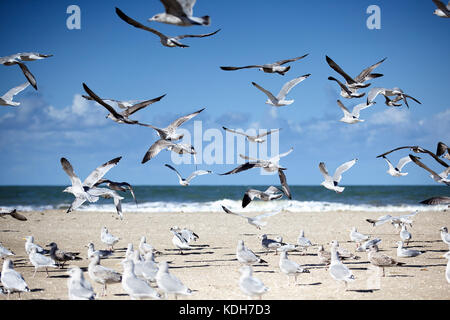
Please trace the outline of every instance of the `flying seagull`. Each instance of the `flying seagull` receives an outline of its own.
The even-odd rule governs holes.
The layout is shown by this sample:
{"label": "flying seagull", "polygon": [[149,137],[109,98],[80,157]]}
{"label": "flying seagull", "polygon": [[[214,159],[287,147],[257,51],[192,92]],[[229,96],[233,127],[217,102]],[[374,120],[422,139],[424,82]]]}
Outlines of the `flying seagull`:
{"label": "flying seagull", "polygon": [[360,119],[359,120],[360,115],[360,111],[374,104],[372,103],[368,105],[366,103],[362,103],[357,105],[353,107],[352,112],[349,111],[343,104],[340,100],[337,100],[338,105],[344,113],[344,117],[341,118],[340,121],[345,123],[352,124],[360,122],[364,122],[364,120]]}
{"label": "flying seagull", "polygon": [[440,17],[445,18],[450,18],[450,0],[447,5],[446,7],[443,2],[439,0],[433,0],[433,1],[437,7],[433,13],[434,14]]}
{"label": "flying seagull", "polygon": [[0,57],[0,63],[6,66],[19,65],[19,66],[27,79],[32,86],[37,90],[37,83],[35,78],[33,75],[22,61],[31,61],[38,60],[46,58],[53,56],[54,55],[48,54],[50,55],[31,52],[26,52],[24,53],[19,53],[4,57]]}
{"label": "flying seagull", "polygon": [[277,73],[281,75],[284,75],[290,68],[290,66],[282,66],[287,63],[296,61],[303,58],[307,56],[309,54],[305,54],[305,55],[298,57],[295,58],[282,60],[272,63],[260,65],[250,65],[241,67],[223,66],[219,67],[223,70],[228,71],[232,71],[242,69],[253,68],[257,68],[262,71],[266,73]]}
{"label": "flying seagull", "polygon": [[251,84],[263,92],[268,96],[268,100],[264,103],[277,107],[285,106],[291,104],[295,101],[293,100],[285,100],[286,95],[287,95],[292,88],[310,76],[310,74],[307,74],[293,79],[284,84],[282,88],[276,97],[270,92],[254,82]]}
{"label": "flying seagull", "polygon": [[388,173],[392,176],[397,177],[404,176],[408,174],[407,172],[401,172],[402,168],[408,163],[412,161],[410,157],[408,156],[404,157],[400,159],[395,167],[392,164],[384,155],[383,157],[386,161],[389,167],[388,171],[386,172]]}
{"label": "flying seagull", "polygon": [[417,153],[426,153],[430,155],[432,157],[440,164],[446,168],[450,167],[449,166],[449,165],[432,152],[419,146],[401,146],[403,147],[398,147],[394,149],[388,151],[384,153],[377,156],[377,158],[383,157],[395,151],[403,149],[409,149],[414,152]]}
{"label": "flying seagull", "polygon": [[366,81],[383,76],[382,74],[370,73],[383,62],[387,59],[385,58],[373,65],[363,70],[357,77],[353,78],[343,71],[341,67],[330,58],[326,55],[326,61],[330,67],[342,76],[343,76],[346,81],[346,86],[353,89],[364,88],[368,87],[371,84],[364,84]]}
{"label": "flying seagull", "polygon": [[158,153],[164,149],[167,149],[173,152],[180,154],[187,154],[187,153],[191,154],[195,156],[196,152],[193,146],[188,144],[177,144],[165,139],[159,139],[152,145],[150,147],[144,156],[143,160],[141,161],[142,165],[157,155]]}
{"label": "flying seagull", "polygon": [[235,213],[229,210],[229,209],[222,205],[222,209],[227,213],[229,214],[233,214],[241,217],[247,219],[247,222],[252,225],[259,229],[267,224],[267,221],[262,221],[262,219],[270,217],[275,215],[278,214],[283,211],[283,209],[275,212],[264,213],[254,217],[250,217],[237,213]]}
{"label": "flying seagull", "polygon": [[27,218],[21,214],[17,213],[16,209],[10,210],[5,209],[1,208],[0,209],[0,217],[3,218],[8,215],[12,217],[17,220],[23,221],[27,221]]}
{"label": "flying seagull", "polygon": [[201,17],[193,17],[193,8],[195,4],[196,0],[160,0],[165,8],[165,12],[159,13],[148,19],[148,21],[155,21],[163,23],[181,26],[188,26],[201,25],[206,26],[210,25],[210,16],[206,15]]}
{"label": "flying seagull", "polygon": [[364,93],[359,93],[357,92],[357,88],[348,88],[347,86],[337,79],[329,75],[328,80],[337,82],[341,89],[340,95],[345,98],[349,99],[354,98],[359,98],[364,96],[366,94]]}
{"label": "flying seagull", "polygon": [[149,105],[161,100],[165,95],[160,96],[156,98],[139,103],[130,107],[119,113],[111,106],[101,99],[84,83],[83,84],[84,89],[91,98],[104,107],[110,112],[106,117],[118,123],[136,124],[139,122],[136,120],[132,120],[128,118],[132,114],[148,106]]}
{"label": "flying seagull", "polygon": [[450,149],[447,145],[442,142],[438,142],[436,154],[437,157],[441,157],[441,156],[446,159],[450,160]]}
{"label": "flying seagull", "polygon": [[438,174],[434,171],[421,162],[418,157],[414,157],[416,156],[410,154],[409,156],[414,163],[431,173],[431,177],[437,182],[439,183],[443,183],[449,186],[450,186],[450,179],[448,179],[448,175],[450,172],[450,167],[449,167],[443,172],[439,174]]}
{"label": "flying seagull", "polygon": [[175,168],[168,164],[166,164],[164,165],[174,171],[177,175],[179,179],[179,184],[183,186],[187,186],[189,185],[191,180],[197,176],[201,175],[210,174],[212,173],[212,171],[206,170],[197,170],[191,173],[191,175],[187,178],[185,180]]}
{"label": "flying seagull", "polygon": [[72,193],[75,197],[75,199],[67,211],[68,213],[75,210],[83,204],[86,200],[90,202],[96,202],[100,198],[96,195],[91,194],[88,192],[92,190],[94,186],[112,167],[116,166],[122,157],[117,157],[103,164],[90,173],[88,177],[82,183],[79,177],[75,174],[72,166],[69,161],[65,158],[61,158],[61,164],[64,170],[70,178],[72,185],[63,190],[63,192]]}
{"label": "flying seagull", "polygon": [[0,98],[0,105],[7,106],[19,106],[20,104],[19,102],[13,101],[13,97],[28,87],[31,83],[27,82],[19,86],[13,88],[8,91],[2,96]]}
{"label": "flying seagull", "polygon": [[[366,104],[368,104],[374,101],[376,97],[380,94],[385,97],[385,104],[392,107],[397,107],[402,105],[397,103],[397,102],[403,99],[407,107],[409,108],[408,101],[407,103],[407,98],[409,98],[416,102],[416,103],[421,104],[421,102],[409,95],[404,93],[400,88],[396,87],[390,89],[379,87],[374,87],[368,92]],[[395,97],[393,99],[389,99],[390,95]]]}
{"label": "flying seagull", "polygon": [[262,143],[266,141],[267,140],[261,139],[264,137],[276,132],[280,131],[282,129],[276,129],[265,132],[255,136],[248,135],[248,134],[224,127],[221,127],[226,131],[231,132],[237,134],[244,135],[249,141],[257,143]]}
{"label": "flying seagull", "polygon": [[139,125],[151,128],[157,131],[157,133],[161,139],[170,141],[174,141],[179,140],[183,138],[183,134],[177,134],[176,132],[177,128],[181,126],[182,124],[196,116],[206,108],[202,108],[202,109],[187,115],[181,117],[172,122],[170,125],[165,128],[158,128],[148,124],[144,124],[138,123]]}
{"label": "flying seagull", "polygon": [[274,172],[280,169],[283,170],[287,169],[279,166],[279,162],[280,158],[285,157],[293,151],[293,147],[286,152],[287,153],[280,154],[269,159],[268,160],[264,160],[253,158],[248,157],[241,154],[240,157],[247,160],[253,160],[243,164],[228,172],[219,175],[226,175],[233,174],[250,169],[256,167],[264,168],[263,169],[268,172]]}
{"label": "flying seagull", "polygon": [[94,188],[101,184],[106,184],[107,187],[112,190],[126,192],[127,188],[129,190],[137,206],[137,201],[132,187],[129,183],[125,182],[116,182],[106,179],[101,179],[96,183],[94,184]]}
{"label": "flying seagull", "polygon": [[257,198],[264,201],[269,201],[281,198],[283,195],[282,191],[277,188],[278,187],[270,186],[265,191],[261,191],[254,189],[249,189],[246,191],[242,200],[242,208],[244,208],[252,201],[256,198]]}
{"label": "flying seagull", "polygon": [[324,177],[325,181],[322,182],[321,185],[330,190],[332,190],[338,193],[339,193],[343,192],[345,188],[343,187],[338,186],[338,185],[342,178],[342,174],[349,169],[356,163],[358,159],[353,159],[353,160],[346,162],[338,167],[335,171],[333,178],[329,175],[324,162],[319,162],[319,167],[320,171]]}
{"label": "flying seagull", "polygon": [[159,37],[162,45],[168,47],[180,47],[184,48],[189,46],[182,43],[179,40],[186,38],[199,38],[211,36],[215,34],[221,30],[220,28],[214,32],[205,34],[195,35],[191,35],[187,34],[185,35],[181,35],[174,37],[167,36],[160,32],[152,28],[146,26],[140,23],[124,14],[121,10],[116,7],[116,12],[119,17],[126,22],[134,27],[142,29],[153,33]]}

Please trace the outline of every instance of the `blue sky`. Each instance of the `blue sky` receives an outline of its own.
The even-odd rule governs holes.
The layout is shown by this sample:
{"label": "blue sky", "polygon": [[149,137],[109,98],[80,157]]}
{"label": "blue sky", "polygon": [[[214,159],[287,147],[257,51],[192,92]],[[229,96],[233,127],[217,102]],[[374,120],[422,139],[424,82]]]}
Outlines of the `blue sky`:
{"label": "blue sky", "polygon": [[[163,165],[171,162],[170,152],[164,151],[144,165],[140,160],[157,137],[154,131],[144,127],[119,124],[105,118],[107,111],[102,107],[81,98],[83,81],[99,96],[118,99],[150,99],[166,93],[165,98],[131,117],[144,123],[165,126],[179,116],[206,108],[195,120],[202,121],[203,130],[222,127],[263,129],[280,128],[280,153],[294,146],[294,151],[280,162],[287,168],[288,182],[293,185],[318,185],[323,180],[317,165],[323,160],[331,173],[341,163],[358,157],[358,163],[344,175],[342,185],[363,184],[399,185],[436,184],[425,171],[411,163],[404,168],[410,175],[399,178],[388,176],[385,160],[374,158],[380,153],[402,145],[418,145],[434,151],[438,140],[450,144],[450,108],[448,97],[450,67],[448,63],[450,22],[432,14],[435,8],[433,1],[329,1],[311,2],[294,0],[274,1],[212,1],[198,0],[194,8],[195,16],[211,15],[211,26],[181,27],[146,21],[164,9],[159,0],[143,1],[0,1],[0,28],[4,34],[0,57],[27,50],[55,55],[51,58],[26,63],[38,81],[38,92],[30,87],[15,98],[22,103],[19,108],[1,107],[0,112],[0,181],[1,185],[65,185],[69,181],[59,162],[60,157],[68,158],[82,179],[95,167],[119,155],[124,156],[119,165],[108,173],[109,178],[137,185],[177,184],[176,176]],[[386,61],[375,71],[385,75],[372,81],[371,87],[399,87],[423,103],[395,109],[386,107],[381,96],[377,98],[377,104],[363,111],[361,117],[366,122],[353,125],[338,122],[342,115],[336,103],[339,98],[348,108],[366,100],[340,98],[337,84],[326,79],[330,75],[342,79],[326,64],[325,55],[331,56],[348,74],[355,76],[364,68],[386,57]],[[215,36],[201,39],[183,39],[189,48],[164,48],[155,35],[132,27],[118,18],[114,10],[116,6],[135,19],[169,35],[206,33],[221,29]],[[295,102],[291,105],[277,109],[265,104],[266,96],[251,85],[253,81],[276,93],[286,81],[307,73],[312,75],[288,94]],[[202,176],[193,184],[278,184],[278,176],[259,175],[259,170],[250,170],[240,174],[228,176]],[[240,66],[266,63],[307,54],[306,58],[290,64],[292,69],[284,76],[249,69],[230,72],[219,70],[220,65]],[[19,68],[0,66],[0,91],[4,92],[26,81]],[[66,28],[67,6],[77,4],[81,10],[81,30],[70,30]],[[374,4],[381,8],[381,30],[370,30],[366,27],[367,7]],[[232,169],[236,164],[204,165],[198,167],[221,173]],[[422,156],[423,161],[437,171],[442,170],[430,157]],[[186,176],[196,167],[185,164],[176,167]],[[394,163],[408,151],[393,153],[390,158]],[[182,127],[193,132],[193,120]]]}

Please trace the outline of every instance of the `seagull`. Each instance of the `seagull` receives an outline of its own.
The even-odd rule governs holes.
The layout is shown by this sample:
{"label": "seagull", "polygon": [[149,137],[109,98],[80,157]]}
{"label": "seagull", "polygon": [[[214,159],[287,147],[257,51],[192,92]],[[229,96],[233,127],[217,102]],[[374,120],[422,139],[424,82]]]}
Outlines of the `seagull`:
{"label": "seagull", "polygon": [[342,178],[342,174],[349,169],[356,163],[358,159],[353,159],[353,160],[346,162],[341,165],[336,169],[334,174],[332,178],[330,175],[329,175],[324,162],[319,162],[319,167],[320,171],[326,180],[321,183],[321,185],[330,190],[332,190],[336,192],[337,193],[341,193],[343,192],[345,188],[343,187],[338,186]]}
{"label": "seagull", "polygon": [[101,230],[101,237],[100,237],[102,242],[109,246],[111,252],[112,250],[113,252],[113,246],[121,239],[111,234],[105,226],[103,226]]}
{"label": "seagull", "polygon": [[169,230],[173,233],[172,243],[180,250],[180,254],[183,254],[183,249],[192,249],[192,248],[183,236],[177,231],[173,227]]}
{"label": "seagull", "polygon": [[10,256],[14,256],[15,254],[15,253],[9,250],[2,245],[0,243],[0,258],[1,258],[5,259],[3,258]]}
{"label": "seagull", "polygon": [[100,264],[100,257],[97,253],[92,255],[88,268],[88,273],[91,280],[103,285],[102,293],[101,296],[106,296],[107,283],[108,284],[118,283],[122,281],[122,275],[118,272],[110,268],[105,267]]}
{"label": "seagull", "polygon": [[446,268],[446,271],[445,276],[448,283],[450,284],[450,251],[445,254],[442,256],[448,260]]}
{"label": "seagull", "polygon": [[347,266],[345,265],[340,261],[336,246],[332,244],[331,247],[331,261],[329,266],[328,271],[331,277],[336,280],[344,282],[346,290],[347,290],[347,283],[356,280],[354,276]]}
{"label": "seagull", "polygon": [[251,297],[256,296],[260,299],[263,294],[269,291],[269,288],[265,286],[261,280],[257,278],[252,276],[253,270],[251,266],[243,266],[239,268],[241,275],[239,281],[239,286],[242,292],[247,295]]}
{"label": "seagull", "polygon": [[145,280],[139,279],[136,275],[134,271],[135,268],[133,260],[125,259],[121,261],[124,269],[121,282],[123,290],[129,295],[131,299],[143,299],[145,298],[160,299],[160,294],[148,284]]}
{"label": "seagull", "polygon": [[446,167],[448,168],[443,172],[439,174],[432,170],[424,164],[416,157],[410,154],[409,156],[414,163],[431,173],[431,175],[430,175],[433,179],[435,181],[439,183],[443,183],[449,186],[450,186],[450,179],[448,179],[448,176],[450,172],[450,167]]}
{"label": "seagull", "polygon": [[402,168],[408,163],[412,161],[410,157],[408,156],[404,157],[400,159],[395,167],[392,164],[384,155],[383,157],[386,161],[389,167],[388,171],[387,171],[391,176],[396,177],[404,176],[408,174],[407,172],[401,172]]}
{"label": "seagull", "polygon": [[338,105],[344,113],[344,117],[341,118],[340,121],[345,123],[352,124],[360,122],[364,122],[364,120],[360,119],[359,120],[360,115],[360,111],[373,105],[373,103],[372,103],[368,105],[366,103],[362,103],[357,105],[353,107],[352,112],[349,111],[343,104],[340,100],[337,100]]}
{"label": "seagull", "polygon": [[158,36],[162,45],[168,47],[180,47],[185,48],[190,46],[181,43],[179,40],[186,38],[199,38],[211,36],[215,34],[221,30],[220,28],[214,32],[205,34],[193,35],[185,34],[187,35],[181,35],[173,37],[168,36],[162,33],[155,29],[148,27],[144,25],[124,14],[121,10],[116,7],[116,14],[123,20],[129,24],[137,28],[148,31]]}
{"label": "seagull", "polygon": [[267,263],[267,261],[263,260],[250,249],[246,247],[243,240],[239,240],[238,243],[236,250],[236,257],[238,261],[242,264],[247,265],[251,265],[257,263]]}
{"label": "seagull", "polygon": [[294,276],[294,283],[295,285],[297,281],[297,277],[299,273],[310,273],[309,269],[302,268],[299,264],[292,260],[288,260],[288,253],[284,250],[280,255],[279,266],[280,270],[288,276],[288,283],[290,283],[290,278],[293,274]]}
{"label": "seagull", "polygon": [[270,92],[254,82],[251,84],[263,92],[268,96],[268,100],[265,103],[273,106],[278,107],[289,105],[291,104],[295,101],[293,100],[285,100],[286,95],[287,95],[292,88],[310,76],[310,74],[307,74],[293,79],[285,83],[280,91],[277,96],[275,96]]}
{"label": "seagull", "polygon": [[326,61],[330,67],[342,76],[343,76],[346,81],[346,86],[351,89],[366,88],[371,84],[364,84],[364,82],[369,80],[383,76],[382,74],[370,73],[383,62],[387,59],[385,58],[373,65],[363,70],[357,77],[353,78],[343,71],[341,67],[337,64],[330,58],[326,55]]}
{"label": "seagull", "polygon": [[433,0],[433,1],[437,7],[433,13],[434,14],[440,17],[445,18],[450,18],[450,0],[447,5],[446,7],[442,1],[438,0]]}
{"label": "seagull", "polygon": [[260,65],[250,65],[241,67],[223,66],[219,67],[223,70],[228,71],[232,71],[241,69],[252,68],[257,68],[262,71],[266,73],[277,73],[281,75],[284,75],[290,68],[290,66],[282,66],[287,63],[296,61],[301,59],[307,56],[309,54],[305,54],[305,55],[298,57],[295,58],[282,60],[272,63]]}
{"label": "seagull", "polygon": [[32,52],[26,52],[24,53],[19,53],[4,57],[0,57],[0,63],[6,66],[19,65],[19,66],[30,84],[37,90],[37,83],[35,78],[24,63],[21,61],[31,61],[38,60],[54,56],[50,54],[43,54]]}
{"label": "seagull", "polygon": [[394,149],[388,151],[384,153],[377,156],[377,158],[383,157],[395,151],[403,149],[409,149],[414,152],[417,153],[426,153],[428,154],[435,159],[438,163],[442,165],[443,167],[448,168],[449,166],[446,162],[439,158],[437,155],[430,151],[419,146],[401,146],[403,147],[398,147]]}
{"label": "seagull", "polygon": [[320,261],[326,265],[329,265],[331,262],[331,252],[329,252],[325,250],[323,245],[319,245],[318,248],[317,255]]}
{"label": "seagull", "polygon": [[307,248],[311,246],[313,246],[312,245],[311,241],[307,238],[306,238],[304,234],[304,230],[300,230],[299,236],[298,236],[297,240],[297,244],[301,247],[305,249],[306,252],[307,250]]}
{"label": "seagull", "polygon": [[19,106],[20,104],[19,102],[13,101],[13,97],[24,90],[25,89],[31,84],[27,82],[20,85],[11,89],[4,94],[4,95],[0,97],[0,105],[7,106]]}
{"label": "seagull", "polygon": [[450,160],[450,149],[447,145],[442,142],[438,142],[436,154],[437,157],[443,156],[442,157],[448,160]]}
{"label": "seagull", "polygon": [[64,267],[65,262],[71,260],[81,260],[81,258],[77,256],[80,254],[77,252],[70,252],[64,251],[58,248],[57,244],[54,242],[52,242],[46,246],[51,248],[50,249],[50,257],[59,264],[62,261],[61,268]]}
{"label": "seagull", "polygon": [[350,232],[350,237],[351,241],[356,242],[357,244],[369,239],[370,237],[369,235],[365,235],[357,231],[356,227],[353,227],[351,231]]}
{"label": "seagull", "polygon": [[169,273],[169,269],[167,261],[163,261],[158,264],[158,271],[156,275],[156,281],[158,288],[164,292],[166,299],[169,294],[174,294],[176,300],[178,295],[192,295],[192,290],[185,285],[173,274]]}
{"label": "seagull", "polygon": [[11,259],[4,259],[0,280],[4,289],[8,292],[8,300],[11,293],[18,292],[20,300],[20,292],[30,292],[30,290],[22,275],[14,269],[14,265]]}
{"label": "seagull", "polygon": [[398,266],[404,265],[404,263],[396,261],[396,260],[380,252],[378,252],[378,250],[373,244],[366,249],[367,252],[368,250],[368,259],[371,264],[380,268],[382,268],[382,275],[384,278],[385,274],[385,267]]}
{"label": "seagull", "polygon": [[155,21],[163,23],[181,26],[191,26],[198,25],[209,26],[211,21],[210,20],[210,16],[206,15],[201,17],[193,17],[193,8],[195,4],[196,0],[160,0],[165,8],[165,12],[157,14],[147,20],[150,21]]}
{"label": "seagull", "polygon": [[379,243],[383,240],[379,238],[375,238],[367,241],[361,245],[359,245],[356,249],[357,252],[365,252],[367,248],[371,245],[374,245],[378,250],[378,243]]}
{"label": "seagull", "polygon": [[165,94],[156,98],[139,103],[130,107],[119,113],[110,105],[100,98],[83,82],[83,87],[84,89],[92,99],[107,109],[109,113],[106,117],[118,123],[135,124],[139,121],[127,118],[134,113],[148,106],[149,105],[159,101],[165,96]]}
{"label": "seagull", "polygon": [[450,204],[450,197],[444,196],[437,196],[439,197],[434,197],[424,200],[420,202],[421,204],[432,205],[441,205]]}
{"label": "seagull", "polygon": [[441,227],[440,229],[440,233],[442,241],[448,245],[450,249],[450,233],[449,235],[447,227]]}
{"label": "seagull", "polygon": [[130,259],[132,260],[134,256],[134,250],[133,243],[128,243],[125,255],[125,259]]}
{"label": "seagull", "polygon": [[125,198],[121,196],[118,193],[113,190],[106,188],[92,187],[87,191],[91,196],[98,197],[96,198],[101,197],[106,199],[110,199],[113,198],[114,204],[116,208],[116,212],[121,220],[123,219],[121,201]]}
{"label": "seagull", "polygon": [[196,240],[200,238],[199,237],[196,233],[189,229],[185,228],[182,229],[177,226],[173,226],[172,229],[181,235],[187,243],[191,242],[192,240],[194,241],[198,241]]}
{"label": "seagull", "polygon": [[21,214],[17,213],[16,209],[11,210],[0,208],[0,217],[2,218],[6,218],[4,217],[9,215],[15,219],[22,221],[27,221],[27,218]]}
{"label": "seagull", "polygon": [[278,199],[282,197],[283,195],[283,191],[273,186],[269,186],[265,191],[261,191],[254,189],[249,189],[246,191],[242,200],[242,208],[244,208],[252,201],[256,198],[257,198],[264,201],[269,201]]}
{"label": "seagull", "polygon": [[366,94],[364,93],[358,93],[357,90],[359,89],[355,88],[348,88],[347,86],[337,79],[329,75],[328,80],[337,82],[341,89],[340,95],[344,98],[350,99],[353,98],[359,98],[364,96]]}
{"label": "seagull", "polygon": [[418,209],[416,211],[410,214],[394,217],[388,214],[380,217],[375,220],[373,219],[366,219],[367,222],[371,223],[373,227],[375,227],[383,224],[387,222],[391,222],[396,228],[400,225],[403,224],[407,224],[412,225],[412,220],[409,219],[414,216],[418,213]]}
{"label": "seagull", "polygon": [[404,224],[402,224],[402,228],[400,232],[400,237],[402,240],[402,241],[406,242],[406,245],[408,245],[410,240],[411,240],[412,236],[410,232],[406,229],[406,225]]}
{"label": "seagull", "polygon": [[[408,101],[407,103],[407,98],[409,98],[416,102],[416,103],[421,104],[421,102],[409,95],[404,93],[400,88],[396,87],[390,89],[378,87],[375,87],[370,90],[368,94],[366,103],[369,104],[373,102],[377,96],[377,95],[382,94],[385,98],[385,104],[392,107],[397,107],[402,105],[395,102],[397,102],[403,99],[407,107],[409,108]],[[389,99],[390,96],[394,96],[394,99]]]}
{"label": "seagull", "polygon": [[403,246],[403,241],[397,241],[396,244],[398,245],[397,250],[397,257],[414,257],[420,255],[425,252],[423,252],[418,250],[409,249],[405,249]]}
{"label": "seagull", "polygon": [[138,251],[135,251],[133,260],[135,268],[135,272],[136,276],[146,280],[152,282],[156,281],[156,275],[159,268],[157,263],[155,261],[153,252],[150,251],[144,255],[144,260],[140,260],[140,255]]}
{"label": "seagull", "polygon": [[[253,160],[243,164],[228,172],[219,175],[226,175],[233,174],[250,169],[256,167],[264,168],[263,169],[268,172],[273,172],[281,170],[285,170],[287,168],[280,167],[279,164],[280,158],[285,157],[293,151],[292,146],[286,153],[280,154],[269,159],[265,160],[253,158],[240,154],[240,157],[246,160]],[[281,176],[280,179],[281,181]]]}
{"label": "seagull", "polygon": [[197,170],[191,173],[191,175],[187,178],[185,180],[175,168],[168,164],[166,164],[164,165],[174,171],[177,175],[179,179],[179,184],[183,186],[187,186],[189,185],[191,180],[197,176],[208,174],[210,174],[213,172],[209,170]]}
{"label": "seagull", "polygon": [[146,242],[146,237],[144,236],[142,236],[140,240],[139,248],[139,252],[144,256],[149,253],[160,253],[160,252],[153,248],[153,246]]}
{"label": "seagull", "polygon": [[271,130],[267,132],[262,133],[256,136],[252,136],[247,134],[246,133],[224,127],[221,127],[226,131],[231,132],[237,134],[244,135],[247,139],[249,141],[257,143],[262,143],[266,141],[267,140],[262,139],[262,138],[275,132],[277,132],[281,130],[282,129],[277,129]]}
{"label": "seagull", "polygon": [[106,258],[113,254],[113,252],[109,250],[95,250],[94,244],[91,241],[87,246],[88,249],[87,254],[87,258],[90,259],[95,255],[99,255],[101,259],[102,258]]}
{"label": "seagull", "polygon": [[29,259],[32,265],[34,266],[35,270],[33,277],[34,278],[38,269],[41,268],[45,268],[47,275],[48,278],[49,276],[48,271],[48,267],[52,267],[56,268],[57,267],[56,263],[52,258],[45,256],[42,254],[38,253],[36,247],[32,247],[30,252],[29,255]]}
{"label": "seagull", "polygon": [[63,192],[72,193],[75,197],[75,199],[67,211],[67,213],[77,209],[79,207],[87,200],[90,202],[94,202],[98,201],[99,197],[91,194],[87,191],[91,190],[96,183],[113,167],[119,162],[122,157],[117,157],[103,164],[90,173],[88,177],[82,183],[79,177],[75,174],[72,166],[69,161],[65,158],[61,158],[61,164],[64,170],[70,178],[72,185],[63,190]]}
{"label": "seagull", "polygon": [[139,125],[151,128],[157,131],[158,136],[163,140],[172,141],[176,141],[182,139],[184,135],[182,134],[177,134],[176,132],[177,128],[181,126],[182,124],[196,116],[206,108],[202,108],[202,109],[187,115],[181,117],[172,122],[170,125],[165,128],[158,128],[151,125],[147,124],[138,123]]}
{"label": "seagull", "polygon": [[343,260],[347,259],[351,259],[355,260],[360,259],[360,257],[355,255],[346,249],[342,247],[339,246],[339,242],[337,240],[333,240],[330,244],[334,247],[336,248],[338,255],[339,253],[339,258]]}
{"label": "seagull", "polygon": [[32,249],[35,248],[38,253],[47,254],[49,253],[49,251],[34,243],[34,237],[32,236],[28,236],[22,239],[25,240],[26,240],[25,246],[25,250],[27,254],[30,254]]}
{"label": "seagull", "polygon": [[269,239],[266,234],[264,234],[259,237],[261,240],[261,245],[267,252],[271,249],[274,249],[275,255],[278,253],[277,249],[286,244],[284,243],[273,239]]}
{"label": "seagull", "polygon": [[126,192],[127,188],[129,190],[137,206],[137,201],[132,187],[129,183],[125,182],[116,182],[106,179],[101,179],[96,183],[94,184],[94,188],[101,184],[106,184],[107,187],[115,191],[119,191]]}
{"label": "seagull", "polygon": [[261,214],[254,217],[250,217],[237,213],[230,211],[229,209],[222,205],[222,208],[227,214],[231,214],[239,216],[246,219],[248,223],[254,226],[258,229],[260,230],[263,226],[267,225],[267,221],[263,221],[264,218],[267,218],[278,214],[283,211],[283,209],[278,211]]}
{"label": "seagull", "polygon": [[91,285],[84,277],[83,272],[79,267],[75,266],[68,270],[67,274],[68,273],[70,277],[68,281],[67,280],[68,292],[69,300],[95,300],[95,294]]}
{"label": "seagull", "polygon": [[188,144],[177,144],[170,141],[169,140],[159,139],[152,145],[150,147],[144,156],[143,160],[140,162],[143,164],[155,157],[161,151],[164,149],[167,149],[178,154],[191,154],[195,156],[196,152],[193,146]]}

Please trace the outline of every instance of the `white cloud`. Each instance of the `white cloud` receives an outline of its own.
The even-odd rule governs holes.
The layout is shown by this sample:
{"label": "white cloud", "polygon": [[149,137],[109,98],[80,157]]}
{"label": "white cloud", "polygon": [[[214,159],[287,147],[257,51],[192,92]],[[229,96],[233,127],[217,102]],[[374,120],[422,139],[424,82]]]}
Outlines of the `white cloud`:
{"label": "white cloud", "polygon": [[400,109],[386,109],[385,111],[379,112],[372,115],[368,121],[369,123],[379,125],[385,125],[404,124],[410,122],[410,117],[411,119],[410,113],[404,110]]}

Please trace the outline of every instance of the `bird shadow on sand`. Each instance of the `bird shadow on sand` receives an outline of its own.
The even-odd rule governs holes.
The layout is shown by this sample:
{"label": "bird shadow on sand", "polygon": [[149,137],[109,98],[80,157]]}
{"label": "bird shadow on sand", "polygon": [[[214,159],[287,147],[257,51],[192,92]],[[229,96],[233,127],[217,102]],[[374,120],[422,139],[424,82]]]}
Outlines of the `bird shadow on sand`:
{"label": "bird shadow on sand", "polygon": [[52,275],[54,276],[49,276],[49,278],[60,278],[65,279],[63,278],[68,278],[71,276],[67,275]]}
{"label": "bird shadow on sand", "polygon": [[[233,259],[218,259],[206,260],[202,260],[202,262],[224,262],[237,261],[237,259],[235,258]],[[192,263],[197,262],[199,261],[188,260],[184,261],[187,263]]]}
{"label": "bird shadow on sand", "polygon": [[175,266],[171,266],[170,269],[175,269],[192,268],[198,268],[209,267],[213,265],[207,264],[200,264],[198,265],[183,265]]}
{"label": "bird shadow on sand", "polygon": [[372,293],[376,291],[378,291],[381,289],[353,289],[349,290],[346,290],[350,292],[366,293]]}
{"label": "bird shadow on sand", "polygon": [[422,265],[412,265],[406,264],[402,266],[405,267],[418,268],[435,267],[444,267],[448,265],[446,264],[432,264],[424,265],[426,264]]}
{"label": "bird shadow on sand", "polygon": [[315,282],[313,283],[296,283],[296,286],[315,286],[323,284],[320,282]]}
{"label": "bird shadow on sand", "polygon": [[0,232],[5,232],[3,233],[10,232],[21,232],[18,230],[11,230],[5,229],[7,230],[0,230]]}
{"label": "bird shadow on sand", "polygon": [[45,290],[41,288],[33,288],[35,289],[30,289],[30,292],[34,292],[32,293],[37,292],[41,292]]}

